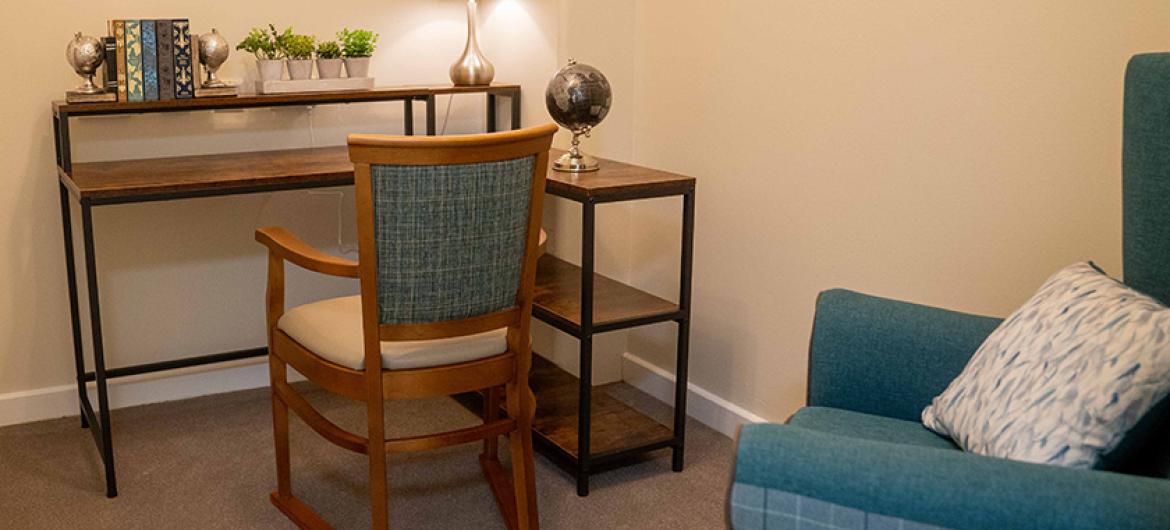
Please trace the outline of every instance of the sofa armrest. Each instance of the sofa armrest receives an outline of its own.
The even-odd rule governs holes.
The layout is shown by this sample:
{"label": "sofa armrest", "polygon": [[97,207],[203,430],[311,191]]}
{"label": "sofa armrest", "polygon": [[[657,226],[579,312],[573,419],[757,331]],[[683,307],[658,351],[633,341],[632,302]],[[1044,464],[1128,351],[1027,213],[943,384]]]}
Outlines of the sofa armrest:
{"label": "sofa armrest", "polygon": [[1170,480],[1125,475],[1102,471],[1063,468],[974,455],[957,450],[929,448],[845,437],[786,425],[760,424],[744,426],[740,435],[735,482],[804,496],[862,511],[950,528],[1031,528],[1076,529],[1170,528],[1170,512],[1165,505],[1170,496]]}
{"label": "sofa armrest", "polygon": [[808,405],[839,408],[918,422],[922,409],[960,373],[972,355],[1001,320],[875,297],[845,290],[832,290],[821,293],[818,299],[809,357]]}

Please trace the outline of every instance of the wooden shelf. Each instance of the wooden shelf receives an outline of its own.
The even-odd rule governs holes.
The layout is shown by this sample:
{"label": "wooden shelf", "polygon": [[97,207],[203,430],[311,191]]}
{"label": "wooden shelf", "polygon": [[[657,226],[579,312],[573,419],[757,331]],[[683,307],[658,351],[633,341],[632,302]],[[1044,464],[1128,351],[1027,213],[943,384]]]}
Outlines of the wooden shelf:
{"label": "wooden shelf", "polygon": [[426,87],[415,86],[393,87],[379,87],[367,90],[314,93],[308,93],[181,99],[158,101],[138,102],[68,103],[61,101],[53,102],[53,113],[73,116],[168,112],[240,108],[256,108],[281,106],[349,103],[419,99],[424,99],[431,96],[451,94],[480,93],[503,95],[519,94],[520,84],[495,84],[495,85],[458,87],[450,85]]}
{"label": "wooden shelf", "polygon": [[[538,355],[534,355],[530,384],[537,399],[537,409],[533,427],[539,436],[574,458],[578,458],[578,400],[579,380],[554,364]],[[591,424],[590,454],[595,457],[615,453],[632,448],[669,440],[674,436],[670,429],[605,393],[604,387],[593,388],[591,399]]]}
{"label": "wooden shelf", "polygon": [[[679,313],[678,305],[599,274],[594,274],[594,314],[593,332],[598,333],[676,319]],[[581,267],[547,254],[539,258],[534,303],[534,315],[546,322],[576,336],[581,334]]]}
{"label": "wooden shelf", "polygon": [[[547,193],[557,196],[581,202],[593,202],[598,203],[681,195],[694,190],[695,178],[614,161],[601,159],[601,167],[597,172],[577,174],[554,171],[550,165],[546,186]],[[563,150],[553,149],[550,160],[554,160],[564,154]]]}
{"label": "wooden shelf", "polygon": [[59,176],[74,195],[83,200],[89,200],[96,204],[150,200],[154,197],[165,198],[193,197],[208,194],[248,193],[305,187],[353,184],[353,169],[346,146],[329,147],[116,161],[76,163],[68,175],[59,169]]}

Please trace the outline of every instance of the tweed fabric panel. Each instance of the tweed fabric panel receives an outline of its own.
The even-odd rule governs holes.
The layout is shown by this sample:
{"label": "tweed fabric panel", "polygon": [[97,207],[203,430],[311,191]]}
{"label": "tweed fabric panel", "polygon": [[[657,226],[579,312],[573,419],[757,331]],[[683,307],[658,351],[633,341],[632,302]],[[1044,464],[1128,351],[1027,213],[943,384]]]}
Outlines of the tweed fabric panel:
{"label": "tweed fabric panel", "polygon": [[837,408],[910,421],[920,422],[921,411],[958,375],[974,353],[1002,320],[876,297],[841,289],[822,292],[817,300],[809,363],[808,405]]}
{"label": "tweed fabric panel", "polygon": [[514,307],[524,252],[535,157],[486,163],[433,166],[371,166],[379,307],[380,323],[421,323],[460,319],[486,314]]}
{"label": "tweed fabric panel", "polygon": [[923,411],[923,422],[929,428],[952,438],[960,447],[973,453],[1029,462],[1080,468],[1094,468],[1103,454],[1113,450],[1150,409],[1170,393],[1170,310],[1155,300],[1137,292],[1103,274],[1090,263],[1077,263],[1058,272],[1028,301],[993,332],[958,378]]}
{"label": "tweed fabric panel", "polygon": [[731,527],[736,530],[932,530],[943,528],[894,517],[871,513],[780,490],[735,482],[732,487],[730,507]]}

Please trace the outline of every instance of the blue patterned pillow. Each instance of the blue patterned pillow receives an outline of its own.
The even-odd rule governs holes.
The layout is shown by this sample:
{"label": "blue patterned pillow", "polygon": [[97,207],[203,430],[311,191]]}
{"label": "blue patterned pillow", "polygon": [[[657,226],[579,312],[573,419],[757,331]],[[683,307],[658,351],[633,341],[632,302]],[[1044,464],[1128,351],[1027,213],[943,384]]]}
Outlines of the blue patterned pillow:
{"label": "blue patterned pillow", "polygon": [[1089,262],[1072,265],[1051,277],[1030,300],[1003,322],[976,352],[961,374],[921,414],[925,426],[950,438],[964,450],[979,454],[1030,462],[1081,468],[1095,468],[1103,454],[1110,452],[1153,406],[1170,394],[1170,310],[1158,302],[1106,276]]}

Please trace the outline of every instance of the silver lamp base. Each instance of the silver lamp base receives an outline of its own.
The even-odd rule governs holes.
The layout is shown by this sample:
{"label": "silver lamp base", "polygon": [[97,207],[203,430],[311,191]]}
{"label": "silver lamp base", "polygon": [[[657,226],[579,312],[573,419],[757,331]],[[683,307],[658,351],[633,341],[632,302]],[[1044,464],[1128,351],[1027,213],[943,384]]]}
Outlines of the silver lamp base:
{"label": "silver lamp base", "polygon": [[485,57],[480,49],[477,37],[477,4],[475,0],[468,0],[467,8],[468,28],[467,42],[462,55],[456,63],[452,65],[449,71],[450,77],[455,86],[483,86],[490,85],[494,78],[495,72],[494,67],[490,61]]}

